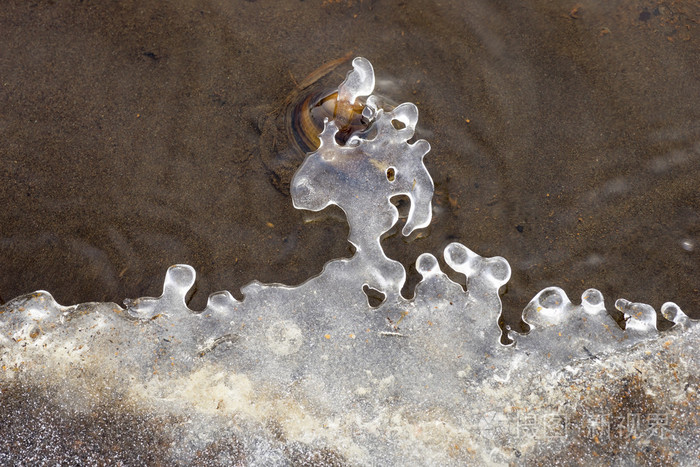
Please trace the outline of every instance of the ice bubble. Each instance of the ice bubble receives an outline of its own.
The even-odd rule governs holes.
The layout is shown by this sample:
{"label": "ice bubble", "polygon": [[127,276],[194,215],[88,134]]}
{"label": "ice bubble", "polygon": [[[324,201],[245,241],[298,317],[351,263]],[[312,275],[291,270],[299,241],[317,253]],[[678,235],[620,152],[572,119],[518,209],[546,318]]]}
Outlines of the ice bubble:
{"label": "ice bubble", "polygon": [[662,315],[667,319],[678,325],[682,327],[686,327],[689,323],[689,319],[687,315],[681,310],[679,306],[672,302],[667,302],[662,305],[661,310]]}
{"label": "ice bubble", "polygon": [[526,307],[523,313],[523,318],[526,323],[533,327],[558,325],[568,319],[571,314],[570,307],[571,303],[566,294],[561,288],[555,287],[548,287],[539,292],[530,302]]}
{"label": "ice bubble", "polygon": [[657,331],[656,325],[657,321],[656,313],[653,307],[647,304],[641,303],[634,303],[624,299],[618,299],[615,303],[615,307],[620,311],[624,313],[624,317],[626,321],[626,330],[641,333],[653,333]]}
{"label": "ice bubble", "polygon": [[437,258],[431,254],[427,253],[422,253],[418,258],[416,262],[416,269],[424,278],[430,276],[434,275],[440,272],[440,269],[438,263]]}
{"label": "ice bubble", "polygon": [[581,300],[582,306],[585,311],[590,314],[596,314],[605,311],[604,299],[602,293],[596,289],[588,289],[581,295]]}
{"label": "ice bubble", "polygon": [[303,341],[302,331],[294,322],[287,320],[274,322],[267,330],[266,335],[269,348],[276,354],[281,356],[292,354],[297,352],[301,346]]}
{"label": "ice bubble", "polygon": [[488,258],[483,258],[459,243],[452,243],[446,247],[444,254],[446,262],[456,271],[465,275],[468,279],[472,277],[480,277],[490,281],[494,287],[498,288],[506,283],[510,278],[511,270],[509,265],[506,260],[500,257]]}

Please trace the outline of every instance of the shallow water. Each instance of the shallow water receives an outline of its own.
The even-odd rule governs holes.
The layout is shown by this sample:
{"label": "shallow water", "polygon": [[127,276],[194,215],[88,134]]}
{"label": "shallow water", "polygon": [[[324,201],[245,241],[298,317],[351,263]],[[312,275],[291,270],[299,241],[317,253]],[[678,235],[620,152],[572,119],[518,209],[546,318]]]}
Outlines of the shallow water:
{"label": "shallow water", "polygon": [[[658,307],[668,299],[676,302],[691,316],[700,317],[700,153],[699,8],[695,2],[578,2],[578,7],[541,1],[497,5],[492,2],[304,2],[68,2],[8,3],[0,14],[0,136],[0,204],[0,295],[4,300],[38,289],[48,290],[63,304],[158,295],[168,264],[189,263],[199,271],[199,285],[191,308],[203,308],[207,294],[224,288],[239,296],[239,288],[252,280],[297,284],[318,273],[327,260],[348,255],[347,226],[337,213],[308,223],[309,215],[293,209],[285,182],[304,155],[289,151],[289,137],[273,125],[296,86],[326,62],[360,54],[370,59],[377,69],[377,92],[398,102],[415,101],[421,112],[417,134],[433,145],[425,161],[436,184],[435,215],[428,235],[407,243],[398,235],[383,241],[388,255],[409,266],[421,252],[437,253],[455,239],[482,255],[506,257],[514,271],[502,301],[512,322],[527,303],[542,287],[558,285],[574,297],[591,286],[604,292],[609,310],[619,296]],[[336,67],[326,78],[337,85],[350,67],[349,62]],[[406,294],[419,278],[412,268]]]}

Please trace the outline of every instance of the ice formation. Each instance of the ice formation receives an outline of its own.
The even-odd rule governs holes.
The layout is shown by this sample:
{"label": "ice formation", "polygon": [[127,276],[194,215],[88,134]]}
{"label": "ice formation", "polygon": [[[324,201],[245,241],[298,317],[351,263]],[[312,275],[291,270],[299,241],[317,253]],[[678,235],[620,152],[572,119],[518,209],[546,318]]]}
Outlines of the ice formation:
{"label": "ice formation", "polygon": [[[227,292],[212,293],[203,312],[189,310],[186,298],[195,281],[195,269],[183,264],[168,268],[161,297],[126,300],[124,308],[110,302],[60,306],[44,291],[18,297],[0,308],[0,352],[3,395],[22,387],[46,395],[46,404],[68,424],[79,414],[105,413],[103,424],[117,411],[142,414],[146,421],[123,423],[128,434],[147,429],[153,420],[161,421],[165,462],[184,464],[286,465],[296,463],[379,465],[474,465],[577,461],[628,464],[664,462],[689,465],[698,463],[698,326],[671,302],[661,310],[676,325],[660,334],[652,307],[619,299],[615,306],[628,318],[622,330],[606,311],[600,291],[588,290],[575,305],[561,288],[551,287],[537,293],[522,315],[532,329],[528,336],[510,332],[512,346],[499,343],[500,290],[512,273],[505,258],[483,258],[460,243],[449,244],[442,253],[449,267],[467,278],[467,289],[449,279],[430,252],[419,256],[416,266],[422,277],[411,300],[400,295],[406,274],[401,264],[385,256],[379,238],[399,221],[391,197],[404,194],[412,203],[403,235],[430,224],[433,182],[422,160],[431,148],[425,140],[411,142],[418,119],[417,106],[408,102],[389,110],[380,108],[372,95],[375,75],[368,60],[359,57],[338,91],[338,117],[326,122],[319,149],[308,155],[291,182],[294,207],[317,211],[335,203],[347,214],[354,256],[329,262],[321,274],[296,287],[254,282],[243,288],[242,302]],[[105,459],[97,448],[86,453],[67,441],[56,451],[42,449],[57,428],[41,419],[29,432],[38,441],[28,447],[19,430],[1,432],[0,462]],[[343,122],[343,106],[362,102],[368,127],[341,144],[335,136]],[[378,307],[370,307],[364,286],[383,292],[385,299]],[[33,411],[28,408],[17,415],[31,423]],[[133,445],[134,453],[153,448]]]}

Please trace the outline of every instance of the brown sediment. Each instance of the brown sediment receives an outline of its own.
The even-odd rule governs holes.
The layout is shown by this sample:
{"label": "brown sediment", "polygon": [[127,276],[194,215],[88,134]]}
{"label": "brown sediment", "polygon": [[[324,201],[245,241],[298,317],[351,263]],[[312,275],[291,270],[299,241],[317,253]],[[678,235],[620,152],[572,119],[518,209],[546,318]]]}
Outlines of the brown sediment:
{"label": "brown sediment", "polygon": [[[519,313],[534,294],[553,283],[562,286],[572,298],[591,286],[602,290],[609,309],[619,296],[656,306],[673,299],[691,316],[700,316],[698,211],[697,128],[698,3],[685,0],[668,4],[641,2],[595,4],[582,2],[573,19],[569,14],[575,6],[532,0],[513,7],[484,2],[357,2],[320,8],[312,2],[244,2],[235,9],[221,3],[205,8],[193,1],[183,0],[174,3],[9,2],[0,17],[4,71],[0,94],[3,114],[0,269],[0,293],[5,301],[32,290],[49,289],[61,304],[113,300],[158,294],[163,271],[172,263],[187,262],[198,269],[201,286],[192,306],[203,308],[208,290],[237,289],[252,280],[298,284],[319,272],[327,260],[346,255],[347,225],[332,220],[309,226],[288,198],[288,180],[303,159],[302,151],[284,152],[290,145],[284,122],[256,125],[261,116],[287,108],[284,100],[338,85],[355,54],[393,72],[395,87],[377,90],[399,101],[416,101],[422,116],[417,130],[434,148],[425,160],[436,184],[436,213],[430,236],[408,244],[399,236],[383,240],[387,254],[408,267],[408,290],[420,279],[409,266],[421,252],[437,253],[452,240],[460,240],[479,254],[504,256],[514,268],[504,303],[510,325],[517,325]],[[690,251],[679,247],[685,238],[697,245]],[[302,76],[315,70],[292,86],[288,75]]]}

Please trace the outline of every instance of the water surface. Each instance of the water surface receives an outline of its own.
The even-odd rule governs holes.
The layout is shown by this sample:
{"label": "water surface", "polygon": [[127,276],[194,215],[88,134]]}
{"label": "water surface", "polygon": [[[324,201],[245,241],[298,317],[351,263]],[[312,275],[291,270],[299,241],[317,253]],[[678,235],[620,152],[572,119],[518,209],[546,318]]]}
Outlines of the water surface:
{"label": "water surface", "polygon": [[[436,183],[435,216],[428,235],[408,243],[398,236],[383,241],[388,255],[409,266],[422,251],[436,254],[455,239],[482,255],[507,257],[514,271],[503,301],[512,322],[532,296],[545,286],[560,285],[573,299],[590,286],[602,290],[611,309],[614,298],[623,297],[658,307],[667,300],[675,301],[691,316],[700,317],[700,46],[700,7],[694,2],[613,1],[609,2],[377,2],[368,1],[180,2],[6,2],[0,15],[0,255],[0,297],[5,300],[40,288],[50,291],[61,304],[104,301],[159,294],[167,265],[184,262],[197,268],[200,283],[191,307],[202,308],[210,292],[227,288],[233,292],[252,280],[297,284],[314,275],[332,258],[348,256],[347,227],[336,211],[311,223],[305,214],[293,209],[286,182],[303,155],[287,150],[293,145],[278,123],[299,83],[325,63],[355,55],[365,56],[376,66],[378,94],[417,104],[421,112],[417,136],[428,139],[433,147],[425,162]],[[340,83],[350,64],[346,62],[309,88]],[[407,295],[418,277],[410,268]]]}

